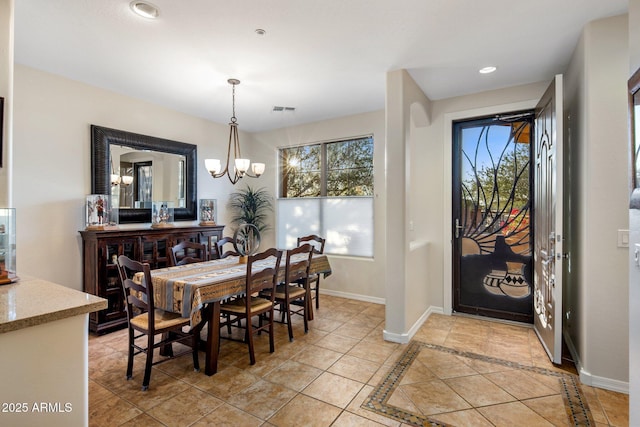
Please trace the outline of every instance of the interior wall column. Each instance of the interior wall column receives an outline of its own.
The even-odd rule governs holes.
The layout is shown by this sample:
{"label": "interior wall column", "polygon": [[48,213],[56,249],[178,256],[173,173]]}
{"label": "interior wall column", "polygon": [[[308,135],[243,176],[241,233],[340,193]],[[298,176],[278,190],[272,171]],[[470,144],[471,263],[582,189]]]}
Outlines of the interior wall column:
{"label": "interior wall column", "polygon": [[385,185],[387,201],[385,210],[386,218],[386,253],[384,258],[385,266],[386,299],[385,314],[385,339],[396,341],[405,333],[406,315],[405,307],[406,293],[405,250],[407,244],[405,232],[407,172],[405,163],[406,153],[406,140],[405,117],[409,112],[405,112],[403,96],[403,69],[387,73],[386,80],[386,98],[385,102],[386,120],[385,175]]}
{"label": "interior wall column", "polygon": [[[385,238],[386,254],[385,258],[386,320],[384,335],[385,340],[404,343],[408,342],[419,326],[429,306],[427,299],[427,272],[422,269],[425,265],[412,265],[410,244],[411,240],[411,171],[412,157],[417,153],[412,153],[411,128],[416,126],[425,128],[430,122],[431,102],[406,70],[401,69],[387,73],[385,115],[386,133],[385,156],[385,185],[386,197],[385,220],[386,227]],[[415,204],[419,204],[417,199],[423,196],[416,194]]]}

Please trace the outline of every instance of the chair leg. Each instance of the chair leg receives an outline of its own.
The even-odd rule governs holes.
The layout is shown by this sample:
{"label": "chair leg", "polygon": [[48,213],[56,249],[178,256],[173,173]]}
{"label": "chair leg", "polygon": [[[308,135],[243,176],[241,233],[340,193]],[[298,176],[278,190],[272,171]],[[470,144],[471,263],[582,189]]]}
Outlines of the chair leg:
{"label": "chair leg", "polygon": [[250,318],[247,318],[246,321],[247,322],[246,337],[248,341],[249,352],[250,360],[250,364],[253,365],[255,364],[254,343],[253,340],[253,332],[252,327],[253,329],[252,323]]}
{"label": "chair leg", "polygon": [[195,372],[199,372],[200,370],[198,353],[200,337],[200,327],[196,327],[192,332],[193,332],[192,343],[192,350],[194,369]]}
{"label": "chair leg", "polygon": [[150,334],[148,336],[148,343],[146,351],[147,355],[145,367],[145,372],[142,387],[142,391],[147,391],[149,386],[152,366],[153,354],[154,336]]}
{"label": "chair leg", "polygon": [[305,305],[305,310],[304,314],[306,320],[313,320],[314,316],[313,311],[314,313],[313,304],[313,300],[311,292],[312,292],[311,288],[308,289],[310,290],[306,293],[303,301]]}
{"label": "chair leg", "polygon": [[320,278],[318,277],[316,281],[315,291],[316,303],[316,310],[319,309],[319,288]]}
{"label": "chair leg", "polygon": [[304,297],[303,304],[303,311],[304,327],[304,331],[306,335],[308,332],[308,309],[313,307],[312,306],[312,301],[308,301],[307,299],[309,296],[310,292]]}
{"label": "chair leg", "polygon": [[289,301],[285,301],[285,309],[287,320],[288,331],[290,343],[291,342],[293,341],[292,320],[291,316],[290,303]]}
{"label": "chair leg", "polygon": [[272,353],[275,351],[274,340],[274,329],[273,308],[272,306],[269,318],[269,337],[270,349],[270,353]]}
{"label": "chair leg", "polygon": [[129,334],[128,357],[126,377],[128,381],[129,380],[132,379],[133,361],[134,355],[134,333],[133,329],[129,326]]}
{"label": "chair leg", "polygon": [[[172,344],[166,344],[160,348],[160,355],[167,357],[173,357],[173,349]],[[162,340],[165,341],[170,340],[175,338],[175,334],[172,332],[162,333]]]}

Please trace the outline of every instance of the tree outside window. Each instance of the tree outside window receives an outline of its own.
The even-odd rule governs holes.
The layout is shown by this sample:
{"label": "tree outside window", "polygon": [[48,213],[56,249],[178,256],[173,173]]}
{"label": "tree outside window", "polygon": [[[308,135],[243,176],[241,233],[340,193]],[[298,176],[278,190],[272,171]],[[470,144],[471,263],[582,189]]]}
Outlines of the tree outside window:
{"label": "tree outside window", "polygon": [[365,137],[356,139],[316,144],[282,149],[282,174],[281,197],[289,198],[304,197],[334,197],[357,196],[373,196],[373,137]]}

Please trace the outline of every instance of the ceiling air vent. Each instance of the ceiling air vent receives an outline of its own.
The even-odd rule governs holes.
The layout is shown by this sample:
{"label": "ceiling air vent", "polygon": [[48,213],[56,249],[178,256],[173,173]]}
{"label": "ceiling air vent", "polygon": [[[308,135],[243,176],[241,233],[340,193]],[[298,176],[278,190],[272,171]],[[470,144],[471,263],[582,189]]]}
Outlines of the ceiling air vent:
{"label": "ceiling air vent", "polygon": [[291,112],[295,111],[295,107],[288,107],[278,106],[274,106],[272,110],[274,112]]}

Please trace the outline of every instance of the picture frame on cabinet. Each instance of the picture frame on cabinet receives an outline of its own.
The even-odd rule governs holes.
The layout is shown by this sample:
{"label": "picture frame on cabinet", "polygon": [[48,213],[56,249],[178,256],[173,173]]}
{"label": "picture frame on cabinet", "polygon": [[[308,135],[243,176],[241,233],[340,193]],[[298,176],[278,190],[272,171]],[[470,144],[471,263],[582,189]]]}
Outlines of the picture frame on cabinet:
{"label": "picture frame on cabinet", "polygon": [[217,213],[217,199],[199,199],[199,210],[200,226],[207,226],[216,225]]}

